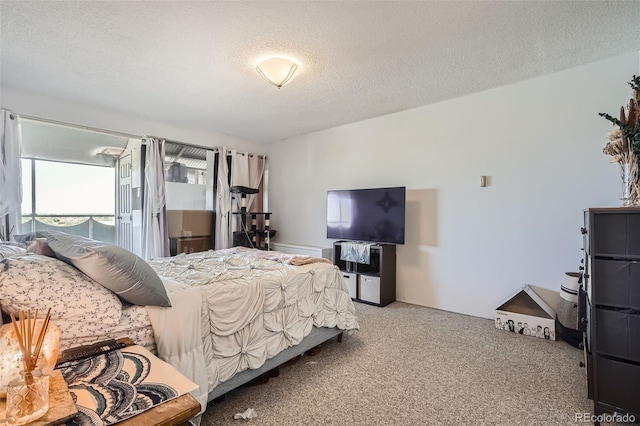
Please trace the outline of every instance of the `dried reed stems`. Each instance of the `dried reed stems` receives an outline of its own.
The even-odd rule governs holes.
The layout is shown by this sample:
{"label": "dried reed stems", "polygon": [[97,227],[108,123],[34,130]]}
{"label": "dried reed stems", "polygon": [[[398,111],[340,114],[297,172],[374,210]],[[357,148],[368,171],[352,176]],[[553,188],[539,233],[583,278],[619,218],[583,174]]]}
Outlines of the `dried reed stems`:
{"label": "dried reed stems", "polygon": [[36,328],[38,321],[38,310],[36,310],[34,319],[31,316],[31,312],[25,313],[22,311],[19,312],[19,325],[13,313],[11,318],[20,349],[23,355],[23,363],[25,375],[31,373],[36,368],[50,319],[50,312],[50,308],[45,316],[43,324],[36,335]]}
{"label": "dried reed stems", "polygon": [[603,153],[611,156],[611,161],[619,163],[621,167],[621,173],[625,182],[625,166],[628,165],[629,173],[628,177],[629,187],[629,198],[625,200],[625,205],[634,206],[640,204],[640,77],[634,75],[632,81],[628,82],[633,89],[633,97],[630,99],[626,111],[624,106],[620,107],[619,119],[604,113],[599,114],[615,125],[615,129],[607,134],[608,141],[603,149]]}
{"label": "dried reed stems", "polygon": [[[49,325],[50,317],[50,310],[49,308],[38,333],[36,330],[38,319],[38,310],[36,310],[35,317],[32,318],[30,311],[26,314],[22,311],[19,312],[19,322],[12,313],[11,319],[19,346],[22,353],[23,369],[23,374],[25,386],[14,397],[27,403],[16,402],[16,414],[18,418],[27,418],[43,408],[41,393],[46,391],[48,394],[48,389],[41,389],[42,384],[34,379],[34,371],[37,366],[45,336]],[[9,392],[6,397],[9,398]]]}

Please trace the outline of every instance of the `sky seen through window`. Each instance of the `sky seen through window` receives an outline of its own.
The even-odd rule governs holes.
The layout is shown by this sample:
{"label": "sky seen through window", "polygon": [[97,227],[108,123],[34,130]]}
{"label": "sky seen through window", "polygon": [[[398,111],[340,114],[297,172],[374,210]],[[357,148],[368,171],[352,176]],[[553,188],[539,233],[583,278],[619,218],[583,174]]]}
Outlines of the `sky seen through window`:
{"label": "sky seen through window", "polygon": [[[36,172],[35,177],[36,205],[35,213],[41,215],[55,214],[53,215],[74,214],[82,215],[95,214],[113,216],[115,212],[115,168],[48,161],[36,160],[35,165]],[[23,190],[22,215],[28,215],[32,213],[31,201],[32,197],[31,159],[22,159],[22,178]]]}

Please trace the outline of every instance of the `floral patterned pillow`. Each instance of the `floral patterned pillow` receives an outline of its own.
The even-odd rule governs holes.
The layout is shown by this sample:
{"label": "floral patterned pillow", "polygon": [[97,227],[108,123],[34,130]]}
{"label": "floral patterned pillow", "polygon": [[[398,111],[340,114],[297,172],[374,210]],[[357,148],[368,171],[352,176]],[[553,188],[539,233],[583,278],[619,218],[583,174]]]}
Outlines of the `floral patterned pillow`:
{"label": "floral patterned pillow", "polygon": [[21,310],[34,312],[37,308],[42,315],[51,307],[51,320],[62,319],[76,321],[101,323],[108,327],[119,323],[123,307],[117,296],[75,268],[55,258],[33,254],[23,254],[0,259],[0,305],[6,314],[17,313]]}

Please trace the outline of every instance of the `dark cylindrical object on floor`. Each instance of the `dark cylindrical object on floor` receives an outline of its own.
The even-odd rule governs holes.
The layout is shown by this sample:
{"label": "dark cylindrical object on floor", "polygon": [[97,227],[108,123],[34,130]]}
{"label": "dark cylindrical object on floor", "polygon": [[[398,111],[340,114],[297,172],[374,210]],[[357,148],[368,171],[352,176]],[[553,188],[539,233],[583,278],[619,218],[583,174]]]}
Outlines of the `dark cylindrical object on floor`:
{"label": "dark cylindrical object on floor", "polygon": [[578,294],[582,279],[581,273],[575,272],[566,272],[561,285],[560,296],[556,313],[556,324],[557,334],[566,342],[575,347],[581,347],[582,343],[582,332],[579,331],[578,322]]}

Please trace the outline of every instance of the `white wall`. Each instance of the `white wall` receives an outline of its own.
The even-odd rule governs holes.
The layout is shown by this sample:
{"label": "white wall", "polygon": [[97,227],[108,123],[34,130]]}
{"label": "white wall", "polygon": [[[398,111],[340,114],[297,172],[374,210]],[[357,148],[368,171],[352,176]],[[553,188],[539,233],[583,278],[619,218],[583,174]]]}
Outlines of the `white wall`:
{"label": "white wall", "polygon": [[[326,239],[326,190],[404,185],[408,187],[406,244],[398,247],[397,300],[489,318],[500,302],[526,283],[558,291],[564,271],[577,271],[582,254],[580,230],[584,208],[620,205],[619,169],[602,152],[610,125],[597,112],[616,114],[632,95],[627,83],[639,70],[639,52],[632,53],[547,76],[447,101],[286,140],[268,147],[270,161],[269,208],[273,212],[272,227],[278,232],[275,242],[329,247],[333,241]],[[480,188],[480,175],[490,175],[488,188]]]}
{"label": "white wall", "polygon": [[198,129],[176,127],[163,123],[125,114],[115,111],[103,109],[52,98],[45,97],[5,87],[0,89],[0,107],[14,112],[18,114],[107,130],[127,133],[139,136],[150,135],[199,146],[206,147],[224,146],[263,155],[265,149],[260,145],[254,144],[242,139],[219,133]]}

